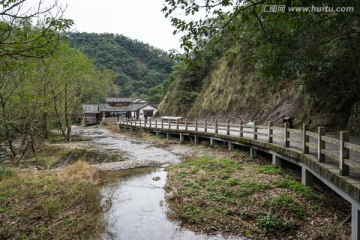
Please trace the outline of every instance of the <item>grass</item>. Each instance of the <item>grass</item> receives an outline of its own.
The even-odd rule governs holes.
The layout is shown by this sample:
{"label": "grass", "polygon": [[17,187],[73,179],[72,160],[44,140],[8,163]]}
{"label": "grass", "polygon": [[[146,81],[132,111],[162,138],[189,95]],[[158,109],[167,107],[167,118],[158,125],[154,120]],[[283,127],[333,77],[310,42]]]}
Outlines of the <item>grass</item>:
{"label": "grass", "polygon": [[275,186],[281,188],[287,188],[292,190],[298,194],[299,195],[315,200],[321,200],[321,196],[316,194],[310,187],[304,185],[300,182],[293,178],[289,176],[285,176],[285,177],[274,182]]}
{"label": "grass", "polygon": [[82,148],[82,147],[72,149],[65,146],[57,145],[53,145],[49,144],[51,145],[47,145],[38,151],[34,156],[37,163],[47,169],[54,167],[58,165],[61,165],[66,162],[68,164],[75,163],[76,161],[86,159],[86,161],[91,163],[112,162],[120,161],[124,160],[124,156],[120,154],[110,153],[105,153],[95,149]]}
{"label": "grass", "polygon": [[11,168],[3,166],[0,166],[0,181],[2,181],[4,179],[11,177],[15,175],[15,170]]}
{"label": "grass", "polygon": [[[166,188],[170,210],[169,217],[179,221],[184,225],[196,231],[218,233],[244,236],[251,239],[286,238],[290,236],[294,237],[303,234],[303,239],[320,237],[327,237],[344,227],[339,225],[339,219],[344,217],[339,213],[330,212],[324,206],[322,197],[316,194],[311,188],[304,186],[297,180],[292,178],[276,166],[263,164],[252,161],[245,155],[243,159],[237,154],[226,154],[224,158],[218,157],[205,156],[198,158],[187,158],[184,162],[169,167],[168,179]],[[326,224],[315,225],[314,222],[322,221],[326,218]]]}
{"label": "grass", "polygon": [[100,203],[100,197],[99,192],[100,184],[99,172],[88,164],[80,161],[59,171],[55,172],[44,171],[40,172],[22,171],[16,171],[12,169],[6,169],[0,172],[0,239],[87,239],[99,235],[103,229],[100,219],[103,213],[103,209]]}
{"label": "grass", "polygon": [[263,165],[259,167],[258,172],[261,173],[273,175],[281,174],[282,172],[282,170],[277,166],[269,164],[270,165]]}

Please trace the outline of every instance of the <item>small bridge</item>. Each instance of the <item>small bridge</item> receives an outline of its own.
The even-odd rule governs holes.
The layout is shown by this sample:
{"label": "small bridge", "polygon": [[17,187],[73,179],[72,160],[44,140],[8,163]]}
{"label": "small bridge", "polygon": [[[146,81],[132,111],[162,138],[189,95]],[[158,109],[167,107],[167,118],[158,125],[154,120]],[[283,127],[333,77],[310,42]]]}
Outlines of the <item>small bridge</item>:
{"label": "small bridge", "polygon": [[351,204],[352,208],[351,224],[352,228],[352,239],[360,239],[360,140],[349,136],[349,133],[344,131],[340,132],[339,136],[331,136],[325,133],[325,128],[319,127],[317,132],[310,132],[307,125],[303,125],[303,129],[295,129],[289,128],[289,123],[285,123],[283,128],[275,126],[270,121],[267,126],[256,125],[256,123],[249,124],[245,124],[241,122],[237,124],[214,122],[182,121],[176,120],[175,122],[158,120],[144,121],[124,119],[120,119],[118,123],[120,128],[129,129],[142,129],[148,132],[153,132],[157,134],[164,134],[169,138],[170,136],[179,137],[180,142],[184,141],[185,137],[193,139],[194,143],[197,144],[201,141],[209,141],[211,147],[218,142],[222,142],[227,144],[230,151],[237,146],[248,148],[250,152],[250,157],[256,157],[259,152],[267,153],[271,155],[273,164],[280,165],[285,161],[293,163],[301,167],[302,171],[302,184],[312,186],[314,178],[317,178],[345,199]]}

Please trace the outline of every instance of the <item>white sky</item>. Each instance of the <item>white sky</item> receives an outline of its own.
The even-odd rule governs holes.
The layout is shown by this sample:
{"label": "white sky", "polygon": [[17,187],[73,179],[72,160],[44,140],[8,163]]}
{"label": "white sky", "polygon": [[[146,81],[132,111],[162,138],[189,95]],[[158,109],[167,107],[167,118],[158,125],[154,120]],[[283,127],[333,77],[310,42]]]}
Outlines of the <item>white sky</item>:
{"label": "white sky", "polygon": [[115,33],[122,34],[132,39],[136,39],[167,51],[171,49],[175,49],[179,50],[179,36],[171,34],[175,29],[171,26],[170,19],[166,19],[161,11],[164,0],[81,0],[59,0],[59,3],[63,5],[68,4],[67,9],[65,13],[65,17],[75,20],[76,30],[80,32],[111,33]]}

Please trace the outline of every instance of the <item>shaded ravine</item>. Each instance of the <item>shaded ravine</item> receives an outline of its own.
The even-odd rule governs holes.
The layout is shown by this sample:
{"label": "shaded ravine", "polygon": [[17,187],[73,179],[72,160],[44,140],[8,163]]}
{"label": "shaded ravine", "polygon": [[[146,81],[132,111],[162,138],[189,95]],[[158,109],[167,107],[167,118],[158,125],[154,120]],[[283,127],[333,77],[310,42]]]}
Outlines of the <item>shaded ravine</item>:
{"label": "shaded ravine", "polygon": [[211,240],[232,239],[242,239],[237,237],[231,237],[218,235],[214,236],[209,236],[205,234],[198,234],[186,229],[181,228],[178,222],[172,221],[167,218],[168,208],[165,199],[165,192],[163,188],[166,182],[167,173],[165,168],[167,164],[179,163],[181,160],[181,153],[190,153],[196,151],[196,149],[180,145],[172,147],[169,151],[158,147],[149,141],[127,137],[120,134],[113,133],[106,129],[88,128],[75,128],[73,133],[81,136],[90,138],[88,144],[92,147],[96,147],[104,151],[119,151],[119,153],[126,154],[128,160],[120,162],[97,164],[93,165],[102,170],[116,170],[146,166],[165,166],[160,167],[148,174],[138,175],[119,180],[102,188],[103,203],[111,203],[109,208],[104,217],[107,224],[107,229],[100,239],[152,239],[156,240],[161,239],[207,239]]}

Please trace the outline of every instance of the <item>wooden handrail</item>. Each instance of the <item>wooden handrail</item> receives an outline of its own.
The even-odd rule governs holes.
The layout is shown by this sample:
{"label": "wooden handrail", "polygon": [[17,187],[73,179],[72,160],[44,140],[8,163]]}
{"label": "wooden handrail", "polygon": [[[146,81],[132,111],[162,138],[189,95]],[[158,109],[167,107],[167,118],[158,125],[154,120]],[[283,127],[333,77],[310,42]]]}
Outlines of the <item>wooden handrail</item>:
{"label": "wooden handrail", "polygon": [[[186,119],[183,121],[178,120],[174,122],[165,122],[157,119],[145,121],[124,118],[120,118],[117,123],[130,126],[142,127],[167,130],[166,129],[181,131],[189,131],[202,132],[227,136],[234,136],[268,142],[272,144],[274,140],[283,142],[283,146],[287,148],[295,146],[300,148],[304,154],[308,154],[311,150],[316,152],[319,163],[325,162],[325,156],[329,157],[339,162],[339,174],[345,176],[349,176],[349,167],[360,168],[360,164],[350,159],[350,150],[360,152],[360,144],[350,143],[349,134],[346,132],[340,132],[340,139],[325,135],[325,128],[318,128],[317,133],[308,130],[308,126],[304,124],[302,130],[298,129],[289,128],[288,122],[282,127],[273,126],[273,122],[268,122],[267,126],[256,125],[255,120],[253,125],[249,125],[245,124],[241,121],[237,124],[226,121],[226,123],[222,123],[217,120],[213,122],[205,121],[189,121]],[[338,146],[338,151],[326,149],[326,144]]]}
{"label": "wooden handrail", "polygon": [[309,137],[318,138],[318,133],[310,132],[311,131],[306,131],[306,133]]}
{"label": "wooden handrail", "polygon": [[357,145],[349,142],[345,142],[344,145],[344,147],[350,150],[351,150],[355,151],[360,152],[360,145]]}

